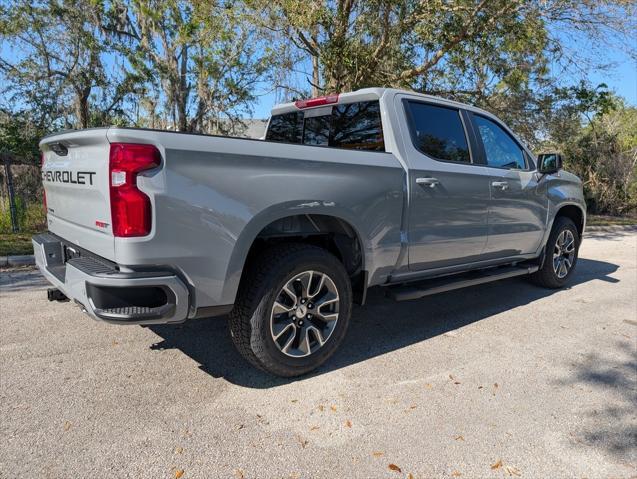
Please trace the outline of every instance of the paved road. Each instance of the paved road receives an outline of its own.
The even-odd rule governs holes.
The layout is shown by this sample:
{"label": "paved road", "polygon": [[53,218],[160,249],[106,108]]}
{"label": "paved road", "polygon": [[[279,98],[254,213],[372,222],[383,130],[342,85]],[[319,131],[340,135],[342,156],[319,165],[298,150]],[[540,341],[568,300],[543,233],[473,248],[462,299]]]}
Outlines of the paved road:
{"label": "paved road", "polygon": [[637,476],[637,407],[637,232],[592,233],[584,242],[573,288],[556,292],[542,290],[522,280],[511,280],[406,303],[392,303],[376,292],[367,307],[356,309],[351,329],[342,349],[318,374],[295,381],[276,380],[249,368],[232,348],[223,319],[198,320],[178,327],[121,327],[92,322],[71,304],[47,303],[42,280],[35,272],[2,272],[0,328],[0,477],[146,477],[150,478],[251,477],[462,477],[613,478]]}

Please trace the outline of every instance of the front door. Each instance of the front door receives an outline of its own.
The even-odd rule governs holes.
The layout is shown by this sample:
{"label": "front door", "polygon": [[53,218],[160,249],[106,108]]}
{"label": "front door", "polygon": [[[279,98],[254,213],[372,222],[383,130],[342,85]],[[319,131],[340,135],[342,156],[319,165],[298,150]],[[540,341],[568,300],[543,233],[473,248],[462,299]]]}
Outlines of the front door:
{"label": "front door", "polygon": [[477,135],[482,144],[486,162],[486,168],[489,172],[489,181],[491,200],[489,206],[489,225],[488,240],[484,254],[493,257],[507,257],[535,253],[540,246],[545,230],[548,202],[545,183],[539,183],[534,167],[520,144],[500,125],[496,121],[474,113],[472,117]]}
{"label": "front door", "polygon": [[473,163],[471,141],[464,124],[463,116],[459,110],[443,104],[413,100],[403,100],[403,105],[408,119],[409,135],[404,137],[408,154],[410,199],[408,220],[409,266],[410,270],[424,270],[464,264],[478,261],[486,244],[488,228],[487,217],[490,198],[488,170],[482,166]]}

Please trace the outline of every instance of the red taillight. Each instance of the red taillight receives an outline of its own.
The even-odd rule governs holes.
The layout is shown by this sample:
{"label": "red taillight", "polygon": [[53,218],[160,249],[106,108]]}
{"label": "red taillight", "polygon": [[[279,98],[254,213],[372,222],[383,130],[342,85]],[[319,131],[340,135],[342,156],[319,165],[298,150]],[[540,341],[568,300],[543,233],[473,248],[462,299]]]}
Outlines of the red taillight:
{"label": "red taillight", "polygon": [[[42,184],[43,198],[43,206],[45,215],[48,214],[48,210],[46,196],[46,191],[44,187],[44,183]],[[45,158],[44,159],[44,154],[42,151],[41,156],[41,174],[43,170]]]}
{"label": "red taillight", "polygon": [[337,103],[339,98],[339,94],[332,94],[324,96],[310,99],[303,100],[299,100],[295,101],[295,106],[300,109],[308,108],[313,107]]}
{"label": "red taillight", "polygon": [[152,145],[140,144],[112,143],[110,147],[110,160],[109,164],[110,180],[110,197],[112,228],[115,237],[131,237],[144,236],[150,234],[152,223],[151,199],[137,188],[136,178],[139,172],[159,166],[161,159],[159,151]]}

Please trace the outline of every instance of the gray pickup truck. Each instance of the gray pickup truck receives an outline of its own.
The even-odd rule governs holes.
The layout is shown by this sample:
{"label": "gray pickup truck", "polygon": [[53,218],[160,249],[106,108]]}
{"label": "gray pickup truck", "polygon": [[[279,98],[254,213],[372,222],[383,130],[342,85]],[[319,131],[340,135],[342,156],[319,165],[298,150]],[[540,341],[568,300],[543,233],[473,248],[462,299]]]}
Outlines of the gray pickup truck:
{"label": "gray pickup truck", "polygon": [[379,285],[395,300],[417,299],[435,293],[526,274],[544,287],[561,288],[572,277],[586,218],[581,180],[562,170],[559,154],[535,155],[495,116],[470,106],[407,91],[373,88],[275,106],[263,140],[255,140],[115,127],[65,132],[46,137],[39,143],[43,154],[42,171],[49,231],[33,238],[37,266],[54,287],[49,290],[49,300],[74,300],[93,318],[117,324],[178,323],[190,319],[228,314],[232,339],[243,356],[254,365],[275,375],[294,376],[307,373],[326,361],[344,339],[354,302],[363,305],[368,288]]}

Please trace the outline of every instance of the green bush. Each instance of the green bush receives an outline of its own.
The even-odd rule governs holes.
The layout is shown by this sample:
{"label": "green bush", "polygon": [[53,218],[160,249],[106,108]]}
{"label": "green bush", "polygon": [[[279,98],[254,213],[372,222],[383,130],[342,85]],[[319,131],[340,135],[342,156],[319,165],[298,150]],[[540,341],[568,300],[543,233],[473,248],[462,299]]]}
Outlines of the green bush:
{"label": "green bush", "polygon": [[[44,230],[46,227],[46,216],[42,204],[32,202],[27,204],[22,198],[17,197],[15,202],[16,204],[16,213],[19,230],[21,232],[35,232]],[[3,198],[0,204],[0,233],[11,233],[12,229],[11,216],[8,198]]]}

